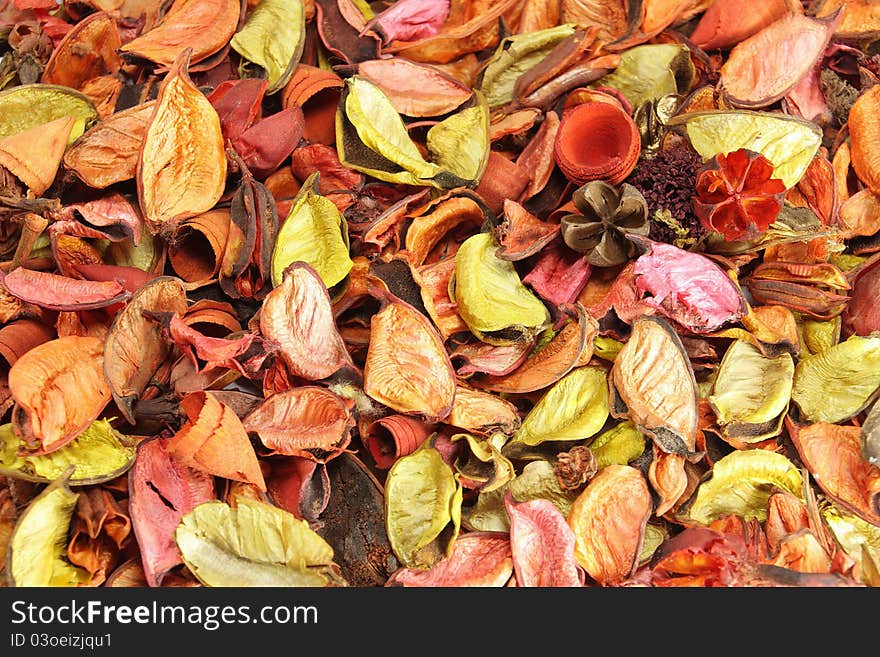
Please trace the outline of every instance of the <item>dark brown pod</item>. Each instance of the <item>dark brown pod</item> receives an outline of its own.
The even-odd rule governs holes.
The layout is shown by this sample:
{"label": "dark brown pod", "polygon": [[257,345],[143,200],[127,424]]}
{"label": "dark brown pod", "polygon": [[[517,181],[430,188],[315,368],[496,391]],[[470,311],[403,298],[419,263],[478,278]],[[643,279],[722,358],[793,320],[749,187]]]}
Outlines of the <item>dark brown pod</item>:
{"label": "dark brown pod", "polygon": [[632,118],[622,107],[612,103],[600,102],[586,102],[572,108],[563,114],[554,145],[554,155],[558,166],[570,181],[580,186],[592,180],[602,179],[613,185],[621,183],[633,170],[639,159],[641,148],[641,137],[637,126]]}

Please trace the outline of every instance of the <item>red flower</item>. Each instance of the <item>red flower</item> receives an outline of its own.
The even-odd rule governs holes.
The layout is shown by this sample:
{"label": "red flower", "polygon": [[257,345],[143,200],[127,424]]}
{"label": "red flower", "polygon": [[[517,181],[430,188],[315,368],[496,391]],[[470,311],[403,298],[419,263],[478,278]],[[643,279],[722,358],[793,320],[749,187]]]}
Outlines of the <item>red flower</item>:
{"label": "red flower", "polygon": [[695,212],[707,229],[720,233],[728,240],[759,238],[777,217],[783,205],[786,188],[782,181],[773,177],[773,164],[761,154],[745,149],[740,149],[726,154],[719,154],[698,172],[696,180]]}

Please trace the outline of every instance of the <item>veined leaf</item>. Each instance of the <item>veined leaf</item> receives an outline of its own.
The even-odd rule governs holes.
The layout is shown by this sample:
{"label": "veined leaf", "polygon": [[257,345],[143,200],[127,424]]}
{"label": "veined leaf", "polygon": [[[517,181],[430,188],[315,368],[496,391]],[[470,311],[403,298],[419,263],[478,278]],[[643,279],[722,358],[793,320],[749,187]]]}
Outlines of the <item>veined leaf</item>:
{"label": "veined leaf", "polygon": [[524,419],[521,426],[514,436],[513,441],[533,446],[549,441],[565,441],[584,440],[596,434],[603,426],[609,415],[609,392],[606,371],[602,368],[588,365],[575,368],[553,385],[535,405]]}
{"label": "veined leaf", "polygon": [[302,0],[261,0],[256,6],[249,10],[244,26],[230,40],[231,47],[243,57],[263,68],[267,72],[268,86],[265,93],[270,94],[277,92],[287,83],[300,59],[305,45],[305,8]]}
{"label": "veined leaf", "polygon": [[[386,529],[393,551],[405,567],[430,567],[450,554],[459,530],[462,496],[463,492],[450,467],[429,440],[414,452],[397,460],[388,472],[385,486],[386,508]],[[444,532],[448,527],[451,531]]]}
{"label": "veined leaf", "polygon": [[23,455],[19,452],[23,442],[14,434],[12,424],[0,425],[0,475],[40,482],[49,482],[62,476],[69,468],[73,468],[68,481],[69,485],[92,485],[110,480],[120,475],[130,468],[135,458],[136,448],[133,441],[113,428],[109,420],[101,419],[95,421],[83,432],[64,446],[48,454]]}
{"label": "veined leaf", "polygon": [[319,275],[328,289],[342,281],[352,268],[353,262],[349,254],[347,224],[335,204],[317,191],[318,173],[311,175],[303,184],[292,205],[289,213],[279,229],[272,257],[271,267],[272,283],[276,286],[282,282],[284,270],[292,263],[301,261],[311,266]]}
{"label": "veined leaf", "polygon": [[245,497],[239,497],[234,508],[218,500],[201,503],[184,516],[174,535],[185,563],[202,583],[211,587],[312,587],[345,586],[344,582],[336,571],[332,547],[310,528],[307,521],[298,519],[292,514],[272,505]]}
{"label": "veined leaf", "polygon": [[79,494],[74,492],[67,486],[66,479],[62,477],[56,480],[33,499],[16,523],[10,543],[6,565],[7,577],[13,587],[67,587],[76,586],[89,580],[89,574],[66,560],[67,541],[70,522]]}

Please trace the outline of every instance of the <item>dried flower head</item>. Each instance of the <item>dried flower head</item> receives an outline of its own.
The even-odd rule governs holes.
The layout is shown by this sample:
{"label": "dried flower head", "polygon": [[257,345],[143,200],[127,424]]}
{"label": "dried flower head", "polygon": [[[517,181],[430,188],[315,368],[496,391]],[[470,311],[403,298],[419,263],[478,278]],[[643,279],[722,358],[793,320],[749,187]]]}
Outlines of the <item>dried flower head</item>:
{"label": "dried flower head", "polygon": [[649,228],[646,202],[640,192],[631,185],[624,183],[616,187],[602,180],[594,180],[577,189],[571,197],[577,212],[561,217],[561,231],[564,242],[570,248],[585,255],[587,261],[594,266],[607,267],[622,264],[635,253],[635,244],[627,239],[626,234],[648,235]]}
{"label": "dried flower head", "polygon": [[739,149],[726,154],[718,154],[701,169],[697,176],[694,209],[706,228],[722,234],[727,240],[754,239],[763,234],[778,215],[782,207],[786,188],[782,180],[773,177],[773,164],[762,154],[745,149]]}

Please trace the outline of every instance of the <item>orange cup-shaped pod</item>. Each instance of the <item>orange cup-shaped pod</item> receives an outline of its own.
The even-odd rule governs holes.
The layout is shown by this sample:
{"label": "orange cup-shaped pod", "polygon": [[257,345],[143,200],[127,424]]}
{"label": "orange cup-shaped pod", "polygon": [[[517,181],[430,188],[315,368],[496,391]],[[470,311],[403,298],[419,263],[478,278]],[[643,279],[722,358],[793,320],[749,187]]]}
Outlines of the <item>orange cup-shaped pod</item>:
{"label": "orange cup-shaped pod", "polygon": [[389,469],[396,460],[415,451],[433,431],[433,425],[414,417],[396,414],[382,417],[374,421],[367,427],[363,440],[370,454],[374,459],[377,469]]}
{"label": "orange cup-shaped pod", "polygon": [[615,104],[603,102],[587,102],[574,107],[564,113],[557,134],[554,146],[554,154],[557,164],[565,176],[573,183],[579,186],[593,180],[601,179],[615,185],[621,183],[634,169],[639,159],[641,148],[640,133],[632,117],[621,107]]}

